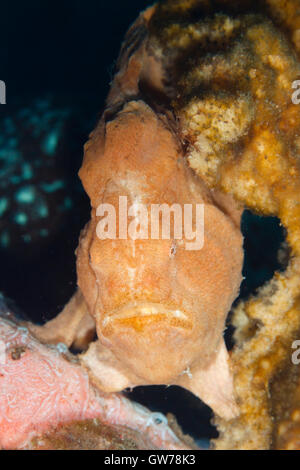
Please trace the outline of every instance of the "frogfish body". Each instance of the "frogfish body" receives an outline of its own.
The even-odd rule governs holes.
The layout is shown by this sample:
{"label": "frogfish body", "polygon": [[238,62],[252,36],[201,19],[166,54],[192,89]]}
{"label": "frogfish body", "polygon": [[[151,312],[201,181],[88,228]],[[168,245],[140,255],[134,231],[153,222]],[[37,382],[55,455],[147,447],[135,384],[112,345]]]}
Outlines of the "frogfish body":
{"label": "frogfish body", "polygon": [[[224,344],[223,333],[226,317],[239,290],[243,257],[240,223],[241,210],[231,196],[209,188],[190,167],[185,157],[185,147],[178,128],[178,122],[168,106],[161,106],[165,86],[161,62],[147,50],[147,26],[154,10],[150,9],[141,15],[129,32],[119,62],[119,69],[113,82],[104,114],[85,147],[84,161],[79,174],[91,202],[91,220],[82,232],[77,253],[78,284],[96,324],[98,340],[93,350],[98,366],[91,355],[89,359],[97,369],[98,384],[104,391],[111,392],[138,385],[157,384],[180,385],[192,391],[222,416],[229,419],[237,413],[227,352]],[[192,207],[194,212],[201,207],[203,240],[196,249],[191,249],[191,241],[186,231],[179,238],[175,228],[170,228],[170,237],[163,237],[161,232],[153,237],[150,214],[153,207],[163,206],[177,208]],[[105,210],[114,207],[115,222],[111,224],[114,237],[99,236]],[[124,200],[129,218],[124,220]],[[192,227],[196,231],[197,221],[193,220]],[[145,218],[145,209],[149,217]]]}

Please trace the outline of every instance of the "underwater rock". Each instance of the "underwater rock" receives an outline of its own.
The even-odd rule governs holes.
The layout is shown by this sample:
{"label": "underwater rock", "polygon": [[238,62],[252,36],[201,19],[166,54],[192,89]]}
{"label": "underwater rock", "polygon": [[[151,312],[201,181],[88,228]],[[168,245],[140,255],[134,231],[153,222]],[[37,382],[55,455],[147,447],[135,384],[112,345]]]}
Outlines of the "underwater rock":
{"label": "underwater rock", "polygon": [[[272,415],[274,420],[274,424],[272,436],[272,449],[283,450],[300,450],[300,387],[299,364],[299,338],[294,346],[292,343],[291,356],[279,369],[273,378],[270,389],[272,408]],[[295,354],[294,364],[292,360]]]}

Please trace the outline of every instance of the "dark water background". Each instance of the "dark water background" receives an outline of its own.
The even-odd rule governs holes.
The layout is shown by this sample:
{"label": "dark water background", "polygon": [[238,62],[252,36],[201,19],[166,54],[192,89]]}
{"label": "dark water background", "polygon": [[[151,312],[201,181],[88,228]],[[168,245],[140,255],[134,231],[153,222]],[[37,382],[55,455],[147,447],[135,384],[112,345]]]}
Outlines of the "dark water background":
{"label": "dark water background", "polygon": [[[89,218],[89,204],[77,177],[82,157],[82,146],[95,125],[103,107],[123,36],[140,11],[152,3],[146,1],[54,0],[1,2],[0,33],[0,79],[5,81],[7,89],[7,104],[0,107],[0,179],[0,292],[14,300],[28,318],[40,322],[54,317],[69,299],[76,287],[75,258],[74,254],[80,230]],[[274,270],[279,269],[276,253],[285,236],[276,219],[258,217],[246,212],[243,218],[243,232],[245,236],[245,259],[244,274],[246,278],[241,287],[241,297],[246,297],[273,275]],[[200,439],[215,436],[216,432],[209,424],[210,410],[191,394],[176,387],[157,387],[138,387],[129,395],[154,410],[174,413],[185,431]],[[52,148],[49,133],[58,122],[61,127],[58,140]],[[19,199],[24,192],[35,197],[31,206]],[[46,204],[46,212],[42,215],[41,200]],[[29,163],[32,173],[25,172]],[[58,183],[56,191],[48,190]],[[45,150],[45,138],[49,145]],[[26,223],[22,223],[25,211]],[[231,343],[229,335],[227,343]]]}

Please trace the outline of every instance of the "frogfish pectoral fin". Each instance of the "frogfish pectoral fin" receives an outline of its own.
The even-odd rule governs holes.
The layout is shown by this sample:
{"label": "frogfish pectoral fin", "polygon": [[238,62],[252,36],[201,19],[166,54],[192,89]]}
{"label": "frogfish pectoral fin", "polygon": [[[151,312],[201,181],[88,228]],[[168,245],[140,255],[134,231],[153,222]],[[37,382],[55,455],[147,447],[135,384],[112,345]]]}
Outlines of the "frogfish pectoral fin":
{"label": "frogfish pectoral fin", "polygon": [[229,356],[223,339],[220,347],[215,357],[214,361],[210,364],[208,368],[204,369],[199,365],[181,375],[176,384],[190,391],[201,399],[205,403],[212,408],[215,413],[221,417],[228,420],[232,419],[239,415],[239,411],[234,396],[233,379],[229,364]]}
{"label": "frogfish pectoral fin", "polygon": [[109,349],[105,347],[98,341],[92,343],[87,351],[80,355],[80,361],[82,366],[87,369],[90,377],[95,385],[105,392],[109,393],[122,391],[126,388],[136,385],[134,378],[131,376],[130,372],[126,370],[122,364],[116,359],[114,355]]}

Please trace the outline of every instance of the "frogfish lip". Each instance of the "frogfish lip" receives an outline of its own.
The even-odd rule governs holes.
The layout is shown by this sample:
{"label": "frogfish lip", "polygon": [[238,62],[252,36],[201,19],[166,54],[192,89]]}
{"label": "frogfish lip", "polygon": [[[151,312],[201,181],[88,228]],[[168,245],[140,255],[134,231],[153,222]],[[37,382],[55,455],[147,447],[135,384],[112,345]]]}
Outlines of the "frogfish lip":
{"label": "frogfish lip", "polygon": [[108,348],[114,353],[116,357],[144,383],[172,383],[175,379],[191,362],[195,356],[197,333],[191,314],[173,306],[165,304],[139,301],[139,302],[127,304],[103,317],[100,328],[103,340]]}
{"label": "frogfish lip", "polygon": [[193,322],[190,315],[180,309],[172,308],[164,304],[147,302],[134,302],[136,303],[127,304],[107,315],[103,318],[102,325],[103,331],[109,332],[116,328],[131,328],[137,332],[141,332],[156,324],[163,322],[171,327],[187,330],[192,330],[193,326]]}

